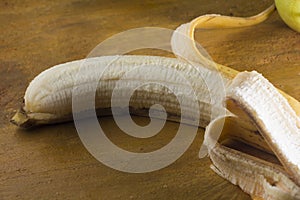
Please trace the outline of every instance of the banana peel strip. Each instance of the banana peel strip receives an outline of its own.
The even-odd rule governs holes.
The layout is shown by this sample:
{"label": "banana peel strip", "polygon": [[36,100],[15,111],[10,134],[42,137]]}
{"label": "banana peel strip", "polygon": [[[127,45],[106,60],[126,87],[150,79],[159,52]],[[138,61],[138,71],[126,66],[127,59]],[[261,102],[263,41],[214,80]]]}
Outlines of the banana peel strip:
{"label": "banana peel strip", "polygon": [[[212,168],[215,172],[232,183],[239,186],[243,191],[251,195],[254,199],[258,198],[267,199],[300,199],[300,118],[300,104],[297,100],[285,93],[277,89],[257,72],[239,72],[223,65],[216,63],[198,50],[194,37],[195,29],[200,28],[208,29],[217,28],[233,28],[251,26],[258,24],[264,21],[272,14],[275,9],[275,5],[272,5],[264,11],[257,15],[245,18],[237,17],[233,17],[211,14],[201,16],[193,20],[189,23],[179,26],[174,33],[171,42],[173,51],[179,58],[183,57],[211,68],[216,67],[221,73],[227,86],[227,98],[231,100],[236,106],[242,108],[264,139],[269,147],[279,160],[280,164],[271,163],[259,158],[225,146],[218,142],[221,130],[225,121],[229,118],[235,118],[238,124],[239,115],[229,114],[213,120],[207,127],[205,132],[204,145],[200,150],[199,156],[204,157],[207,151],[213,163]],[[255,98],[257,93],[270,98],[264,99]],[[256,88],[252,88],[257,82],[261,84]],[[258,91],[256,90],[264,87],[264,91]],[[272,101],[273,108],[270,108],[270,101]],[[251,140],[245,142],[251,145]],[[254,98],[257,102],[251,102]],[[234,109],[229,111],[234,113]],[[246,94],[250,96],[242,96]]]}

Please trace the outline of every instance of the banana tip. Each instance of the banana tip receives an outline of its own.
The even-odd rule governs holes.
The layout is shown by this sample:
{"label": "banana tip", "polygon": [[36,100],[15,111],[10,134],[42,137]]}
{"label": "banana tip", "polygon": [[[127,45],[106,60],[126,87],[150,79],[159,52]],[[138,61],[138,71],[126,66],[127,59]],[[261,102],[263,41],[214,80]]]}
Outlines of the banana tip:
{"label": "banana tip", "polygon": [[15,114],[10,120],[11,123],[19,127],[26,128],[28,128],[32,126],[28,116],[27,115],[23,109],[19,109],[21,110],[18,110]]}

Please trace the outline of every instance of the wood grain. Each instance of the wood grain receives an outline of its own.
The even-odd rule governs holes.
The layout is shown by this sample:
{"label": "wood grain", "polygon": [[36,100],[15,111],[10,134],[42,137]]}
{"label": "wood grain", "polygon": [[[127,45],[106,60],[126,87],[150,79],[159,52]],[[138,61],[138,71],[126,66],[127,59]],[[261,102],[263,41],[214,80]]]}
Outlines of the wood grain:
{"label": "wood grain", "polygon": [[[73,123],[41,127],[30,131],[20,130],[9,123],[9,119],[20,105],[27,85],[38,73],[56,64],[85,57],[96,45],[111,35],[136,27],[155,26],[174,29],[179,25],[205,13],[216,13],[239,16],[250,16],[263,10],[271,4],[272,0],[225,0],[213,1],[209,0],[187,1],[167,0],[163,1],[153,0],[138,1],[120,0],[111,1],[105,0],[88,0],[84,1],[72,0],[50,1],[4,1],[0,2],[0,81],[0,199],[251,199],[248,195],[244,194],[240,189],[224,180],[212,172],[209,167],[210,163],[209,159],[198,159],[198,152],[202,142],[203,130],[199,129],[197,137],[186,153],[169,167],[148,174],[130,174],[116,171],[105,166],[92,157],[83,146],[78,137]],[[300,100],[300,35],[288,28],[275,13],[264,23],[253,28],[197,31],[196,38],[208,51],[214,60],[239,70],[256,70],[262,73],[276,86]],[[141,141],[127,137],[116,126],[111,117],[100,119],[112,141],[126,149],[138,152],[144,152],[161,147],[169,142],[176,133],[177,123],[168,122],[163,130],[154,138]],[[135,117],[141,123],[148,119]],[[153,54],[165,55],[154,51]]]}

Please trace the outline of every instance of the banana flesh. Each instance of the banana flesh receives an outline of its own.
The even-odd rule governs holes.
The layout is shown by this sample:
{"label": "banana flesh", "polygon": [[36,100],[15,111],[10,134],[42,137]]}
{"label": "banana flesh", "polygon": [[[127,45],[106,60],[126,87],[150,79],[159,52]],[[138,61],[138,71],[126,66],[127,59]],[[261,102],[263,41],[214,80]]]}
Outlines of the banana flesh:
{"label": "banana flesh", "polygon": [[[138,88],[131,98],[131,103],[132,111],[143,109],[147,109],[155,103],[159,103],[166,109],[170,119],[178,120],[180,113],[180,107],[177,100],[171,92],[165,88],[158,85],[166,86],[170,86],[180,94],[178,98],[185,96],[187,101],[180,105],[192,115],[184,117],[189,118],[194,114],[194,108],[190,107],[192,99],[196,97],[201,111],[200,116],[200,126],[205,127],[210,121],[212,103],[209,95],[209,91],[204,81],[200,77],[206,77],[211,75],[211,71],[203,67],[200,70],[185,62],[181,62],[176,59],[152,56],[107,56],[75,61],[55,66],[43,72],[32,81],[25,92],[23,108],[12,118],[12,122],[21,127],[28,127],[37,125],[62,122],[72,120],[72,96],[73,88],[77,85],[82,85],[82,91],[79,96],[85,96],[91,92],[90,89],[92,85],[97,85],[95,103],[96,101],[95,109],[99,110],[101,116],[101,109],[108,109],[111,105],[111,96],[118,80],[123,86],[122,91],[125,95],[127,91],[126,86],[130,86],[133,82],[142,84],[146,81],[150,81],[158,83],[158,84]],[[138,77],[130,76],[124,79],[119,80],[123,75],[130,71],[143,66],[154,69],[149,73],[140,72]],[[174,73],[170,73],[170,69],[175,70],[188,81],[184,83],[178,82],[178,74]],[[188,87],[192,87],[196,96],[186,93]],[[82,63],[87,63],[84,70],[81,69]],[[157,79],[159,73],[164,79]],[[104,68],[106,68],[100,80],[99,79]],[[220,107],[220,112],[225,108]],[[79,73],[80,77],[77,77]]]}

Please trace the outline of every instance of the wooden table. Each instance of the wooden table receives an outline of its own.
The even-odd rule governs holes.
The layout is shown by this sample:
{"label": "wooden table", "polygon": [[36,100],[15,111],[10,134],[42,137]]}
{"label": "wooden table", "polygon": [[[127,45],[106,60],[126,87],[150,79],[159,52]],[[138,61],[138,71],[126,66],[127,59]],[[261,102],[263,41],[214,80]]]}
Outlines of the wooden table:
{"label": "wooden table", "polygon": [[[238,16],[249,16],[260,12],[271,4],[272,0],[242,0],[225,0],[213,1],[209,0],[185,1],[167,0],[163,1],[151,0],[142,1],[130,0],[117,1],[100,0],[80,1],[76,0],[42,1],[26,0],[28,1],[0,1],[0,51],[0,168],[0,199],[251,199],[237,187],[224,180],[211,171],[209,158],[199,160],[198,153],[203,137],[203,130],[199,129],[197,137],[186,153],[172,165],[161,170],[144,174],[132,174],[120,172],[106,167],[91,156],[81,143],[73,123],[42,127],[29,131],[20,130],[8,121],[21,104],[25,90],[31,80],[42,71],[56,64],[83,58],[100,42],[112,35],[132,28],[152,26],[174,29],[181,24],[205,13],[217,13]],[[275,12],[266,22],[255,27],[236,29],[199,31],[196,35],[197,39],[208,51],[215,61],[239,70],[258,70],[276,86],[300,100],[300,35],[287,27]],[[159,148],[168,143],[176,132],[176,123],[168,122],[162,132],[152,139],[142,141],[126,137],[114,124],[112,118],[108,117],[101,120],[111,140],[121,147],[138,152],[143,152]],[[143,124],[147,119],[135,117],[136,120]],[[153,53],[162,55],[165,53],[152,51]]]}

